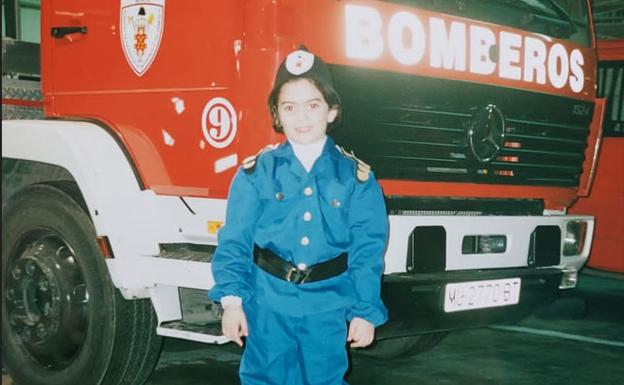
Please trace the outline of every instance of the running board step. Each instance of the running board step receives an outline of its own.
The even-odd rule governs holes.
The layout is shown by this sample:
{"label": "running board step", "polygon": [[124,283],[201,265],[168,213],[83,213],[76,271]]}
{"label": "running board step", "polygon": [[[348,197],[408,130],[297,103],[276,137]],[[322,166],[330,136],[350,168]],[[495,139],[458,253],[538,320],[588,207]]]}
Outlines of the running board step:
{"label": "running board step", "polygon": [[161,243],[159,246],[160,252],[159,257],[163,258],[201,262],[211,262],[216,249],[216,245],[208,245],[185,243]]}
{"label": "running board step", "polygon": [[163,336],[176,338],[200,342],[221,345],[231,341],[221,333],[221,325],[217,323],[204,324],[190,323],[182,321],[170,321],[168,322],[164,322],[157,327],[157,334]]}

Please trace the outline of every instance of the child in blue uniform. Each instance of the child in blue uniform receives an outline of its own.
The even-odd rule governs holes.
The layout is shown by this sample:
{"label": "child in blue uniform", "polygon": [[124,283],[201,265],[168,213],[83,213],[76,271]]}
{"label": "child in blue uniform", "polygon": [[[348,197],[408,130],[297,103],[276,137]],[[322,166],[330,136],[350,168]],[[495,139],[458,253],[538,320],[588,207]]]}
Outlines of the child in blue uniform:
{"label": "child in blue uniform", "polygon": [[219,231],[219,244],[212,262],[215,285],[208,295],[223,306],[222,330],[225,335],[242,347],[242,338],[247,336],[239,376],[243,385],[268,384],[342,384],[348,365],[346,343],[353,347],[366,347],[373,341],[375,328],[387,321],[387,312],[380,298],[380,285],[388,227],[382,192],[368,166],[335,144],[326,134],[340,119],[341,107],[339,98],[334,90],[328,67],[321,59],[303,48],[289,54],[278,70],[269,103],[276,131],[285,133],[287,141],[277,146],[268,146],[256,156],[246,159],[232,182],[225,224]]}

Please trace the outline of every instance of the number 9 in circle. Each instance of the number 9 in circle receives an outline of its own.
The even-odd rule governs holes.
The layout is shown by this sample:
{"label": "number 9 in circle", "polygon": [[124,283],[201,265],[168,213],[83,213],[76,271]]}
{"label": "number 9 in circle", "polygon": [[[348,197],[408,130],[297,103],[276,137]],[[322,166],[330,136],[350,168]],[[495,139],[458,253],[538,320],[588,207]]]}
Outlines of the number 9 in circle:
{"label": "number 9 in circle", "polygon": [[202,114],[202,130],[205,138],[210,145],[216,148],[224,148],[230,145],[236,136],[237,130],[237,116],[233,106],[227,99],[220,97],[215,97],[208,102],[204,108]]}

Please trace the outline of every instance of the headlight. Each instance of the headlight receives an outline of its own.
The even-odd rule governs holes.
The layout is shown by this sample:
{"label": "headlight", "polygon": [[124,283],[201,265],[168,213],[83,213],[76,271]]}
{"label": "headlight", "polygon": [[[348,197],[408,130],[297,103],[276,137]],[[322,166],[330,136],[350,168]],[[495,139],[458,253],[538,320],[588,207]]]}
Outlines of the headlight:
{"label": "headlight", "polygon": [[569,221],[566,225],[566,229],[564,237],[563,252],[563,256],[571,256],[580,255],[583,250],[586,237],[587,227],[587,222],[583,221]]}

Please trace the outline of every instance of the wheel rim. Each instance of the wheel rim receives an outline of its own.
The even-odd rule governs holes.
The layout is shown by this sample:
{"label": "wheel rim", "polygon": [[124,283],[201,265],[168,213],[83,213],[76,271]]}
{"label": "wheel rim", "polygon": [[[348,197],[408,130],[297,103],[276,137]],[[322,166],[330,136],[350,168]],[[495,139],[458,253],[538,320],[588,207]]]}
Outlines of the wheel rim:
{"label": "wheel rim", "polygon": [[85,342],[88,319],[89,297],[82,269],[69,242],[62,235],[51,229],[39,228],[26,233],[17,244],[9,258],[4,283],[6,315],[13,333],[22,349],[34,360],[46,367],[56,369],[67,367],[79,353]]}

